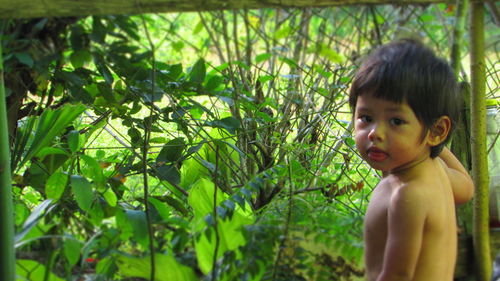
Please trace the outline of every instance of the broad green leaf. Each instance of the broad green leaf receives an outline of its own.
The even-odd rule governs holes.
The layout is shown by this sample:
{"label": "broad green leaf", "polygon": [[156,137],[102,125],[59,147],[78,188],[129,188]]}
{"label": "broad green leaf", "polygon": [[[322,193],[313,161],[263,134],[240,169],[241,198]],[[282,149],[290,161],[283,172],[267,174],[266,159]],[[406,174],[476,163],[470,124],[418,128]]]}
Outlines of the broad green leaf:
{"label": "broad green leaf", "polygon": [[268,60],[272,57],[272,54],[270,53],[265,53],[263,54],[257,55],[255,59],[256,63],[260,63]]}
{"label": "broad green leaf", "polygon": [[66,186],[67,185],[69,176],[65,173],[61,172],[56,172],[51,175],[48,179],[45,186],[45,190],[47,198],[50,198],[54,200],[54,202],[58,201],[61,197],[65,190]]}
{"label": "broad green leaf", "polygon": [[84,28],[80,25],[76,24],[71,26],[71,33],[69,39],[72,48],[77,51],[83,49],[84,46],[85,32]]}
{"label": "broad green leaf", "polygon": [[143,211],[133,210],[125,210],[125,213],[128,220],[131,226],[132,226],[134,237],[138,243],[140,243],[143,247],[147,247],[149,243],[148,236],[148,227],[145,214]]}
{"label": "broad green leaf", "polygon": [[27,151],[24,157],[18,166],[21,167],[43,148],[48,146],[56,136],[61,134],[86,108],[85,106],[80,104],[76,105],[67,104],[56,110],[46,109],[39,118],[36,126],[34,135],[30,146],[25,150]]}
{"label": "broad green leaf", "polygon": [[185,216],[187,216],[189,212],[182,202],[170,196],[164,196],[163,199],[166,203],[181,213]]}
{"label": "broad green leaf", "polygon": [[97,16],[93,16],[92,19],[92,31],[90,35],[90,37],[92,40],[102,44],[106,43],[105,42],[105,38],[107,34],[107,32],[105,26],[101,23],[101,18]]}
{"label": "broad green leaf", "polygon": [[204,27],[203,23],[200,19],[200,22],[199,20],[193,31],[193,35],[195,35],[199,33]]}
{"label": "broad green leaf", "polygon": [[74,153],[80,149],[80,135],[79,131],[75,130],[69,131],[67,140],[68,142],[68,146],[73,153]]}
{"label": "broad green leaf", "polygon": [[320,45],[319,48],[319,55],[335,63],[343,63],[346,59],[343,55],[339,53],[334,50],[329,46],[325,45]]}
{"label": "broad green leaf", "polygon": [[285,38],[292,34],[292,28],[288,25],[283,25],[281,28],[274,33],[274,38],[277,40]]}
{"label": "broad green leaf", "polygon": [[196,217],[203,218],[207,214],[213,212],[214,205],[213,202],[215,196],[217,199],[216,204],[218,205],[224,200],[226,196],[220,189],[216,189],[218,194],[215,194],[215,187],[213,182],[207,179],[199,179],[193,186],[190,191],[188,199],[189,204],[193,209],[194,213]]}
{"label": "broad green leaf", "polygon": [[28,66],[29,67],[33,67],[34,62],[33,59],[29,53],[25,53],[25,52],[23,53],[16,53],[14,54],[15,56],[19,61],[20,62]]}
{"label": "broad green leaf", "polygon": [[39,221],[43,216],[48,214],[56,205],[55,204],[51,204],[53,200],[51,199],[47,199],[35,207],[24,223],[21,231],[15,235],[15,242],[16,244],[20,242],[29,231],[35,226],[36,226]]}
{"label": "broad green leaf", "polygon": [[172,184],[176,184],[176,185],[180,183],[180,173],[176,166],[174,165],[173,165],[166,164],[162,165],[156,169],[157,175],[160,180],[163,180],[168,182]]}
{"label": "broad green leaf", "polygon": [[36,281],[64,281],[64,279],[60,278],[56,275],[51,272],[48,273],[48,277],[49,278],[45,279],[46,271],[46,266],[38,262],[33,260],[19,259],[16,262],[16,273],[19,277],[15,280],[23,281],[25,280]]}
{"label": "broad green leaf", "polygon": [[112,104],[114,104],[117,102],[110,84],[104,83],[105,82],[101,82],[97,84],[97,88],[100,95],[108,102]]}
{"label": "broad green leaf", "polygon": [[63,249],[64,255],[70,265],[73,266],[77,263],[80,257],[80,252],[82,248],[82,243],[71,236],[64,238],[64,240]]}
{"label": "broad green leaf", "polygon": [[[192,268],[189,267],[178,262],[172,255],[155,254],[155,281],[194,281],[199,280]],[[119,254],[114,257],[119,269],[119,274],[125,277],[129,277],[143,278],[149,280],[151,272],[151,257],[146,257],[138,258]]]}
{"label": "broad green leaf", "polygon": [[274,77],[270,75],[265,75],[263,76],[259,76],[258,80],[262,83],[264,84],[265,83],[274,79]]}
{"label": "broad green leaf", "polygon": [[227,117],[222,119],[208,122],[207,121],[207,125],[217,128],[222,128],[226,129],[229,133],[234,134],[237,130],[241,128],[241,124],[240,123],[236,118],[232,117]]}
{"label": "broad green leaf", "polygon": [[163,144],[167,142],[167,139],[163,137],[154,137],[150,139],[149,142],[150,143],[159,143]]}
{"label": "broad green leaf", "polygon": [[65,150],[60,148],[52,147],[45,147],[41,149],[40,150],[35,156],[41,159],[45,158],[48,155],[58,154],[59,155],[64,155],[69,156],[69,153]]}
{"label": "broad green leaf", "polygon": [[184,42],[180,41],[175,41],[177,42],[172,42],[171,44],[174,50],[178,52],[181,52],[185,45]]}
{"label": "broad green leaf", "polygon": [[[201,231],[207,227],[214,227],[206,224],[207,215],[212,215],[214,210],[214,197],[218,207],[221,204],[226,208],[234,210],[233,216],[229,219],[224,220],[217,218],[218,237],[219,241],[218,245],[217,258],[221,258],[226,251],[235,251],[240,258],[241,258],[238,248],[246,243],[242,230],[244,225],[252,224],[254,220],[252,212],[245,209],[241,209],[239,205],[237,206],[232,202],[227,202],[227,196],[221,191],[210,181],[206,179],[201,179],[194,184],[189,194],[188,201],[193,209],[195,216],[192,222],[192,226],[195,231]],[[217,239],[214,231],[204,231],[200,238],[195,241],[195,246],[198,263],[203,273],[208,274],[212,269],[216,243],[213,242]]]}
{"label": "broad green leaf", "polygon": [[201,83],[204,81],[206,74],[206,69],[205,62],[203,59],[199,59],[193,66],[189,74],[189,81],[193,83]]}
{"label": "broad green leaf", "polygon": [[85,165],[81,168],[83,175],[93,180],[95,185],[96,183],[98,191],[103,191],[105,187],[106,180],[102,169],[98,161],[94,158],[88,155],[84,154],[79,156],[80,157],[86,165]]}
{"label": "broad green leaf", "polygon": [[115,207],[117,204],[117,202],[118,200],[116,195],[111,188],[108,188],[103,192],[103,196],[106,201],[111,207]]}
{"label": "broad green leaf", "polygon": [[116,213],[116,214],[115,218],[116,226],[119,227],[120,234],[120,238],[125,241],[126,240],[130,239],[133,235],[133,228],[130,222],[129,221],[128,217],[125,212],[125,210],[121,210]]}
{"label": "broad green leaf", "polygon": [[182,156],[182,154],[186,147],[186,143],[185,143],[183,138],[177,138],[172,140],[171,140],[165,144],[159,153],[156,159],[156,163],[162,163],[160,162],[169,163],[176,162],[180,160]]}
{"label": "broad green leaf", "polygon": [[155,198],[151,197],[150,196],[149,201],[155,208],[160,216],[165,220],[169,219],[171,216],[171,210],[166,203],[162,202]]}
{"label": "broad green leaf", "polygon": [[89,51],[84,49],[80,49],[82,50],[74,51],[70,56],[70,60],[72,65],[75,69],[80,68],[84,66],[87,61],[88,63],[91,59],[91,55]]}
{"label": "broad green leaf", "polygon": [[205,90],[209,92],[216,90],[223,82],[224,80],[223,76],[215,75],[210,77],[205,85]]}
{"label": "broad green leaf", "polygon": [[95,62],[96,67],[99,72],[104,78],[104,79],[108,84],[112,84],[114,80],[113,76],[111,72],[107,66],[105,61],[102,55],[97,53],[95,53],[93,54],[94,60],[94,64]]}
{"label": "broad green leaf", "polygon": [[87,212],[91,210],[92,205],[94,196],[91,183],[85,178],[81,176],[77,175],[73,175],[70,177],[70,181],[72,188],[72,190],[78,205],[81,209]]}

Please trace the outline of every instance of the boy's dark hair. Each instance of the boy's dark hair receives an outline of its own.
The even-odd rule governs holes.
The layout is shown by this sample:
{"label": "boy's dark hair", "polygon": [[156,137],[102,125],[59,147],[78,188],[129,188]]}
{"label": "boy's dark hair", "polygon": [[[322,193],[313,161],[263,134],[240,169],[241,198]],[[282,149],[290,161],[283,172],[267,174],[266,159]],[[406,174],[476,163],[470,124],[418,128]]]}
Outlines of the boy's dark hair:
{"label": "boy's dark hair", "polygon": [[380,98],[394,102],[401,103],[406,101],[424,127],[424,136],[436,121],[442,116],[448,116],[451,120],[451,129],[446,139],[440,144],[431,148],[431,158],[437,157],[450,137],[458,118],[461,101],[455,76],[451,68],[446,61],[436,56],[433,51],[416,41],[408,39],[398,41],[384,45],[375,50],[363,63],[356,73],[350,90],[349,103],[352,111],[354,112],[358,96],[368,93]]}

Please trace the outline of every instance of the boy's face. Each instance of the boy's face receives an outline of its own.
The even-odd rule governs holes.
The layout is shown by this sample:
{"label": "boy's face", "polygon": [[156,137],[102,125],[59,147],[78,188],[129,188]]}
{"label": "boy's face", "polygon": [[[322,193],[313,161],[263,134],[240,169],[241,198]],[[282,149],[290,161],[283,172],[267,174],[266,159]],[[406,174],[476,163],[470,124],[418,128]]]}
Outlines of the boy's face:
{"label": "boy's face", "polygon": [[399,104],[389,101],[373,97],[371,94],[363,94],[358,97],[355,109],[354,117],[355,127],[355,140],[357,148],[363,158],[375,169],[388,172],[403,169],[419,162],[430,155],[430,147],[426,141],[428,133],[423,141],[422,136],[424,128],[413,111],[406,102]]}

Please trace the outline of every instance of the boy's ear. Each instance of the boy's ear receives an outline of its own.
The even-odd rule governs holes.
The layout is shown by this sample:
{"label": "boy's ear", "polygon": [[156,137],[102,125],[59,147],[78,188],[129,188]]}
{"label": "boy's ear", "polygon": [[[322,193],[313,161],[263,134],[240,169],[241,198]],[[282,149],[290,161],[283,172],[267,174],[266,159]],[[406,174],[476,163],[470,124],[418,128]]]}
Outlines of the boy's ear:
{"label": "boy's ear", "polygon": [[450,131],[451,127],[451,119],[447,116],[441,116],[433,125],[430,130],[428,136],[428,142],[431,146],[435,146],[438,145],[444,141],[447,137]]}

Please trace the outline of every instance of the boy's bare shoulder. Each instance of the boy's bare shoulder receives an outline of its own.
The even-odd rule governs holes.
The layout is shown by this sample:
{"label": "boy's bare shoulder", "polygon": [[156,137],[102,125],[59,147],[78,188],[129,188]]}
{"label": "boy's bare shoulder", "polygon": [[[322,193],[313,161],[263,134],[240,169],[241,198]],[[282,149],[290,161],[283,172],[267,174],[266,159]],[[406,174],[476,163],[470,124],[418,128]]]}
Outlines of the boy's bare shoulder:
{"label": "boy's bare shoulder", "polygon": [[427,187],[420,182],[416,180],[404,181],[397,177],[390,175],[381,180],[381,181],[377,187],[383,189],[390,191],[391,196],[390,203],[390,208],[394,208],[398,209],[403,208],[411,208],[409,209],[418,208],[420,211],[425,204],[422,204],[429,200],[430,195]]}

